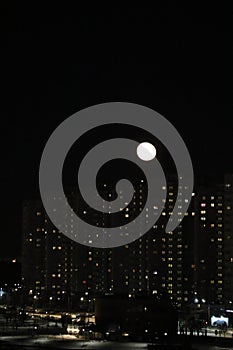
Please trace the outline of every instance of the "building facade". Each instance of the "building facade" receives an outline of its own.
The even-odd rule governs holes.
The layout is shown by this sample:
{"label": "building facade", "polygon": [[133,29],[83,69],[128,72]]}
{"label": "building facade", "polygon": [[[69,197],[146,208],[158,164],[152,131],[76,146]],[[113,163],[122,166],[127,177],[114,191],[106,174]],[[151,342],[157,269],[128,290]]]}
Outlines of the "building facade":
{"label": "building facade", "polygon": [[[167,180],[167,195],[164,199],[164,208],[160,218],[149,232],[130,244],[111,249],[105,249],[83,246],[64,236],[49,220],[40,201],[25,201],[23,210],[22,275],[25,293],[35,301],[44,300],[51,305],[55,303],[68,303],[71,308],[73,303],[87,304],[97,296],[109,294],[134,296],[147,295],[154,295],[166,297],[172,301],[178,308],[191,303],[202,300],[206,303],[225,303],[232,300],[233,266],[233,215],[232,211],[233,201],[233,175],[226,175],[222,183],[205,183],[197,187],[193,196],[191,204],[182,221],[173,232],[165,232],[166,223],[171,215],[176,199],[178,199],[179,215],[183,215],[183,207],[185,199],[182,195],[183,189],[177,188],[176,177],[170,176]],[[122,226],[135,219],[142,210],[146,201],[146,183],[141,179],[136,185],[132,201],[124,208],[119,208],[120,221]],[[116,225],[119,220],[119,216],[103,215],[95,215],[92,210],[82,205],[77,196],[72,194],[70,200],[72,207],[91,220],[98,227]],[[150,215],[155,215],[146,208],[145,214],[139,223],[143,228]],[[104,184],[105,197],[113,195],[113,191]],[[72,216],[76,214],[71,212],[71,217],[67,219],[67,228],[72,230]],[[109,211],[112,206],[109,201]]]}
{"label": "building facade", "polygon": [[195,198],[195,236],[194,251],[195,261],[194,265],[195,275],[195,299],[199,301],[203,300],[207,303],[227,304],[232,300],[233,294],[232,290],[233,274],[233,263],[232,254],[233,216],[232,208],[233,202],[233,187],[232,175],[225,175],[217,184],[211,180],[204,182],[198,189]]}

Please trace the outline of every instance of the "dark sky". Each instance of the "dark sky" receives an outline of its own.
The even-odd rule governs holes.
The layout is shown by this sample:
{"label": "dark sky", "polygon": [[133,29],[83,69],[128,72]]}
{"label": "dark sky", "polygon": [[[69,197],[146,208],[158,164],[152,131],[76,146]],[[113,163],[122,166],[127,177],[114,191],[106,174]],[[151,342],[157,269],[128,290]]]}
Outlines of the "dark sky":
{"label": "dark sky", "polygon": [[154,8],[136,6],[127,8],[114,7],[102,9],[50,8],[22,7],[21,3],[11,7],[3,19],[2,24],[4,37],[2,43],[2,80],[4,89],[2,111],[1,146],[2,151],[1,168],[1,236],[0,257],[19,255],[21,229],[21,204],[23,199],[38,195],[38,173],[40,157],[46,141],[54,129],[65,119],[82,108],[98,103],[113,101],[133,102],[153,108],[171,121],[178,130],[188,146],[193,162],[196,176],[203,171],[214,173],[233,172],[232,156],[233,120],[232,92],[233,30],[232,8],[220,4],[206,8],[183,8],[172,4]]}

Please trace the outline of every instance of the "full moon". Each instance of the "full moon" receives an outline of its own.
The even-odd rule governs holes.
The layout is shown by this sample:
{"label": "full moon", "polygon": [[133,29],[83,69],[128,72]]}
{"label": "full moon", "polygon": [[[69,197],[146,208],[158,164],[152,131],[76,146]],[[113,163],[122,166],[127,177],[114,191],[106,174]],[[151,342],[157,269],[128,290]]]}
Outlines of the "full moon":
{"label": "full moon", "polygon": [[156,149],[151,143],[147,142],[142,142],[144,143],[140,143],[137,148],[137,156],[144,161],[149,161],[154,159],[156,155]]}

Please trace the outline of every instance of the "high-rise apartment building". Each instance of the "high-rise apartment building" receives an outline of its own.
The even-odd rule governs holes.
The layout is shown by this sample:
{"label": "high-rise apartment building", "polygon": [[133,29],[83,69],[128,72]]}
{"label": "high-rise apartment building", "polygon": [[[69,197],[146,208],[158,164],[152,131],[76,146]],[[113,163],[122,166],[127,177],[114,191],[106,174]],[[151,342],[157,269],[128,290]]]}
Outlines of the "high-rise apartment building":
{"label": "high-rise apartment building", "polygon": [[232,289],[233,277],[233,262],[232,255],[233,251],[232,247],[233,237],[233,217],[232,212],[233,194],[232,185],[233,187],[232,175],[226,175],[222,180],[214,183],[211,179],[198,188],[197,194],[195,198],[195,241],[194,248],[195,262],[194,266],[195,272],[195,280],[196,300],[204,300],[208,303],[220,303],[218,304],[228,303],[233,297]]}
{"label": "high-rise apartment building", "polygon": [[[33,297],[64,302],[71,300],[73,296],[77,296],[77,300],[89,299],[97,295],[112,294],[133,296],[150,294],[167,296],[177,307],[195,302],[195,300],[224,303],[232,299],[233,267],[233,254],[232,250],[233,230],[233,176],[228,174],[220,184],[207,182],[196,188],[188,211],[183,213],[184,202],[183,189],[177,187],[177,181],[174,175],[167,178],[167,186],[162,189],[167,190],[167,196],[164,200],[164,208],[160,218],[153,226],[150,231],[132,243],[113,249],[104,249],[84,246],[77,243],[63,235],[57,228],[52,225],[46,214],[40,201],[25,201],[23,212],[23,249],[22,266],[23,284],[27,293]],[[141,212],[146,202],[146,183],[142,180],[136,184],[133,200],[124,208],[119,209],[122,226],[135,219]],[[78,208],[82,215],[90,217],[97,227],[116,225],[120,216],[96,215],[90,210],[81,206],[77,195],[71,195],[70,202],[74,210]],[[165,228],[168,220],[172,213],[176,200],[178,201],[179,215],[185,214],[184,218],[174,231],[166,233]],[[155,214],[146,207],[145,214],[138,223],[141,232],[150,216]],[[67,229],[72,230],[73,212],[67,220]],[[105,197],[111,195],[111,190],[104,184]],[[111,202],[109,202],[109,212],[111,207]],[[156,210],[156,199],[154,210]]]}
{"label": "high-rise apartment building", "polygon": [[77,293],[77,271],[77,247],[75,243],[59,232],[51,223],[45,214],[41,201],[25,201],[23,208],[23,231],[22,254],[22,283],[25,289],[26,295],[35,300],[42,300],[51,304],[61,301],[65,301],[73,293]]}
{"label": "high-rise apartment building", "polygon": [[229,302],[233,303],[233,174],[227,174],[224,179],[224,250],[223,252],[224,256],[223,277],[224,293],[225,303],[229,303]]}

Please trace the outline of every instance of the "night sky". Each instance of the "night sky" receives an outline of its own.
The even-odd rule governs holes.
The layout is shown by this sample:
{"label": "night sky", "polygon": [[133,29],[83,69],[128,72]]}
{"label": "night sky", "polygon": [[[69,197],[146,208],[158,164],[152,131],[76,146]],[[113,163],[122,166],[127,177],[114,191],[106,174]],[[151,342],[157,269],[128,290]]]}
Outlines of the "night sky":
{"label": "night sky", "polygon": [[233,172],[232,152],[233,128],[232,82],[233,68],[233,20],[231,7],[220,4],[207,8],[183,8],[171,3],[157,8],[143,7],[91,9],[24,7],[20,4],[12,6],[3,19],[2,63],[3,101],[1,108],[1,147],[2,151],[1,168],[1,233],[0,258],[19,256],[20,250],[21,224],[21,206],[23,199],[39,196],[38,187],[38,173],[40,158],[44,145],[55,128],[65,119],[82,108],[99,103],[114,101],[123,101],[137,103],[153,108],[167,118],[178,130],[186,143],[192,158],[196,177],[203,172],[218,173]]}

